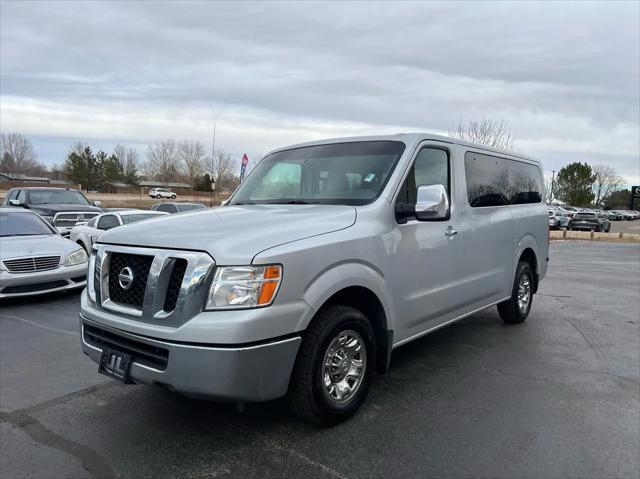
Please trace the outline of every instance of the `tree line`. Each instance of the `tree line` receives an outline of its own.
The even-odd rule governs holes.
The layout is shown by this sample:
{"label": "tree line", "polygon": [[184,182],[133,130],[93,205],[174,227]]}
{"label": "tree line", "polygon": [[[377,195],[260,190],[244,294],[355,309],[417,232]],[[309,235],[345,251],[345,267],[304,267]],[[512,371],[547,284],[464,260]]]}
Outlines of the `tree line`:
{"label": "tree line", "polygon": [[207,156],[205,147],[202,142],[195,140],[177,141],[169,138],[149,145],[142,161],[137,150],[121,144],[116,145],[111,153],[100,150],[95,151],[87,142],[76,142],[71,145],[63,165],[54,165],[48,168],[38,161],[30,139],[18,133],[0,134],[0,172],[12,174],[23,174],[29,176],[48,176],[58,179],[66,179],[88,190],[103,190],[108,183],[123,183],[137,187],[142,179],[153,180],[165,185],[172,183],[187,183],[195,190],[210,191],[212,181],[220,189],[234,189],[240,181],[234,170],[236,166],[230,154],[219,149],[213,157]]}
{"label": "tree line", "polygon": [[[234,189],[240,181],[234,170],[235,166],[231,155],[219,149],[213,157],[207,156],[205,147],[200,141],[167,139],[149,145],[143,161],[139,159],[138,150],[118,144],[110,154],[100,150],[95,153],[87,143],[79,142],[72,144],[63,166],[54,165],[49,169],[38,161],[30,139],[18,133],[0,134],[0,172],[33,176],[49,175],[57,179],[65,178],[89,190],[102,190],[107,183],[122,182],[136,187],[142,177],[164,184],[180,182],[189,184],[194,190],[210,191],[213,179],[218,189]],[[607,207],[613,209],[628,208],[631,190],[623,188],[624,180],[609,165],[598,165],[592,166],[585,162],[574,162],[562,168],[555,177],[545,179],[545,199],[547,203],[557,200],[578,207]],[[480,121],[460,122],[449,130],[450,136],[474,142],[509,150],[517,150],[515,141],[510,129],[503,123],[484,118]]]}

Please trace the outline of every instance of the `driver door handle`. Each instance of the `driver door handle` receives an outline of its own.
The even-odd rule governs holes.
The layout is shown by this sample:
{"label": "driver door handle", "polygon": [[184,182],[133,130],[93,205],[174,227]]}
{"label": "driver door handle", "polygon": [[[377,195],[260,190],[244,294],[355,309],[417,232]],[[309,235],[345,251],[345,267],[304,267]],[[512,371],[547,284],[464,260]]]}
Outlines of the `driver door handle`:
{"label": "driver door handle", "polygon": [[452,237],[458,234],[458,231],[449,226],[445,232],[445,236],[450,237]]}

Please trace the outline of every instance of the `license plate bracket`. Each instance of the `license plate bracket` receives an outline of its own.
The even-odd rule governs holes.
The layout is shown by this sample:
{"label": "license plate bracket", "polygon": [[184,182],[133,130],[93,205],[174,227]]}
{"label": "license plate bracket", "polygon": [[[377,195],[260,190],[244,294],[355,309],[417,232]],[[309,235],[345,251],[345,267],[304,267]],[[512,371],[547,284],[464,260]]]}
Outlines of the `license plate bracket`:
{"label": "license plate bracket", "polygon": [[130,377],[130,369],[132,361],[132,355],[108,348],[104,348],[102,351],[98,371],[99,373],[117,380],[125,384],[134,384]]}

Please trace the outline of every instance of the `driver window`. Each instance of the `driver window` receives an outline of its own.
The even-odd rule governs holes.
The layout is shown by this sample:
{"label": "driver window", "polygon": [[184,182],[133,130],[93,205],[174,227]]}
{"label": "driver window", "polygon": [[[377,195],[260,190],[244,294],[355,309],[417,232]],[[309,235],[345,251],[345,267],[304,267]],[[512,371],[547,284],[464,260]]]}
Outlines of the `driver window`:
{"label": "driver window", "polygon": [[20,204],[26,204],[26,190],[21,190],[18,195],[17,198]]}
{"label": "driver window", "polygon": [[446,188],[448,195],[450,189],[449,166],[449,159],[447,151],[439,148],[428,147],[422,149],[418,154],[398,198],[398,202],[412,205],[416,203],[417,191],[417,187],[437,184],[441,184]]}
{"label": "driver window", "polygon": [[120,225],[117,219],[114,215],[106,215],[102,217],[99,219],[97,228],[103,230],[107,230],[115,227],[120,226]]}

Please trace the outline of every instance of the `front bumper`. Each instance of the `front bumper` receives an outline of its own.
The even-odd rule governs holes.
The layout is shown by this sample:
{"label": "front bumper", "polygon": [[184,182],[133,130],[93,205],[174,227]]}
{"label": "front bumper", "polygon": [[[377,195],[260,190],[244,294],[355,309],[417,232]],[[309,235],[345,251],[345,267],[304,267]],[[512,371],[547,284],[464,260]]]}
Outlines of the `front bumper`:
{"label": "front bumper", "polygon": [[[220,400],[258,402],[279,398],[286,394],[291,373],[301,340],[300,336],[296,335],[282,339],[242,345],[225,346],[166,341],[130,333],[87,319],[81,313],[80,324],[83,352],[95,362],[99,363],[103,347],[122,351],[132,355],[130,374],[132,380],[137,383],[163,385],[190,397]],[[158,360],[146,354],[152,354],[162,359]]]}
{"label": "front bumper", "polygon": [[61,266],[54,270],[41,272],[29,273],[11,273],[4,271],[0,271],[0,298],[29,296],[84,287],[86,283],[87,262],[79,265],[69,267]]}

